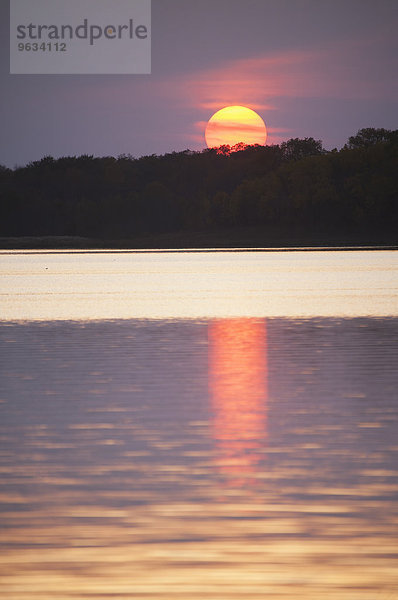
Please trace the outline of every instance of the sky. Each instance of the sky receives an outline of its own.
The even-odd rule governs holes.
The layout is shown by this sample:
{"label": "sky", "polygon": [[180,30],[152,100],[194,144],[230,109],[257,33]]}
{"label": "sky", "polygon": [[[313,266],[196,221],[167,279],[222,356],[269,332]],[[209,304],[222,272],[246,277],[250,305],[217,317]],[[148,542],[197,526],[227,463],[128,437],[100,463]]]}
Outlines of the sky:
{"label": "sky", "polygon": [[0,163],[9,167],[21,166],[47,155],[56,157],[86,154],[97,156],[116,156],[127,153],[135,157],[190,149],[200,150],[206,147],[204,133],[206,123],[217,110],[229,105],[243,105],[256,110],[265,121],[268,131],[267,144],[275,144],[287,139],[310,137],[322,140],[326,149],[341,148],[349,137],[365,126],[398,129],[398,47],[398,4],[396,0],[152,0],[152,73],[148,75],[9,75],[9,1],[0,0],[0,120],[1,124]]}

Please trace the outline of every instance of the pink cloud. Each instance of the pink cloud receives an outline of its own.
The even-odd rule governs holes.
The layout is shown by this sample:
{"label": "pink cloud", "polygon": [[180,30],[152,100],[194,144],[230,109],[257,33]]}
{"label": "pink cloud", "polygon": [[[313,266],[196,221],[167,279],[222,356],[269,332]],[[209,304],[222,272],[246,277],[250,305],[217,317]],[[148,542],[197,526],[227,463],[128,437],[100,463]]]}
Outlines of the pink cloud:
{"label": "pink cloud", "polygon": [[[390,74],[395,72],[392,57],[386,64],[383,54],[384,45],[393,44],[394,38],[386,39],[375,33],[372,38],[324,44],[312,49],[310,39],[307,48],[269,53],[245,58],[234,59],[194,72],[171,77],[151,76],[135,79],[121,78],[111,82],[83,83],[76,98],[70,97],[74,92],[63,90],[71,103],[77,102],[79,109],[86,103],[87,111],[91,111],[93,88],[96,94],[96,109],[99,115],[106,114],[110,105],[131,120],[132,134],[139,135],[140,127],[135,134],[133,116],[145,108],[146,129],[145,136],[151,131],[156,142],[161,138],[172,140],[179,145],[181,139],[205,147],[204,134],[207,121],[215,111],[229,105],[244,105],[258,112],[264,118],[268,132],[267,144],[278,143],[287,138],[300,136],[300,127],[288,130],[277,127],[282,124],[281,117],[287,105],[292,113],[295,109],[295,99],[300,100],[301,109],[305,99],[318,99],[317,109],[321,110],[323,100],[350,100],[356,102],[386,99],[393,101],[398,98],[397,80]],[[187,121],[196,110],[196,115],[187,127]],[[165,106],[165,113],[159,110],[159,104]],[[271,121],[276,128],[269,128]]]}
{"label": "pink cloud", "polygon": [[[295,135],[294,131],[279,128],[275,129],[268,127],[267,113],[278,109],[278,100],[312,99],[325,100],[376,100],[384,98],[393,99],[398,97],[398,91],[395,80],[391,76],[391,65],[384,65],[377,51],[381,40],[375,35],[373,39],[353,40],[331,44],[326,44],[315,49],[292,50],[234,60],[192,74],[161,83],[160,94],[175,98],[175,103],[182,108],[195,107],[207,118],[219,109],[229,105],[243,105],[259,112],[266,122],[268,133],[267,144],[278,143]],[[203,120],[195,122],[194,129],[203,134],[193,133],[188,137],[196,143],[203,143],[203,136],[207,121]]]}
{"label": "pink cloud", "polygon": [[268,111],[277,109],[276,98],[298,98],[377,99],[381,97],[398,98],[398,92],[396,84],[390,74],[392,69],[380,69],[380,59],[375,52],[377,40],[364,39],[330,44],[312,50],[293,50],[236,60],[198,72],[191,76],[183,76],[171,82],[163,82],[162,91],[167,95],[174,95],[179,103],[196,106],[201,109],[215,111],[227,105],[241,104],[256,110]]}
{"label": "pink cloud", "polygon": [[[182,109],[196,107],[204,111],[215,111],[227,105],[244,105],[257,111],[272,111],[278,109],[277,98],[325,98],[369,100],[381,98],[398,99],[398,88],[396,79],[390,75],[395,72],[393,64],[385,65],[378,53],[378,48],[382,46],[380,36],[375,34],[374,39],[354,40],[323,45],[316,48],[284,51],[240,59],[234,59],[216,66],[197,71],[190,75],[184,74],[171,78],[147,77],[137,80],[119,79],[116,83],[96,86],[97,99],[105,104],[116,99],[120,108],[130,108],[132,96],[136,105],[158,103],[159,98],[172,101],[174,106]],[[87,103],[91,103],[92,87],[88,82],[85,89],[83,85],[79,88],[79,103],[83,102],[86,91]]]}

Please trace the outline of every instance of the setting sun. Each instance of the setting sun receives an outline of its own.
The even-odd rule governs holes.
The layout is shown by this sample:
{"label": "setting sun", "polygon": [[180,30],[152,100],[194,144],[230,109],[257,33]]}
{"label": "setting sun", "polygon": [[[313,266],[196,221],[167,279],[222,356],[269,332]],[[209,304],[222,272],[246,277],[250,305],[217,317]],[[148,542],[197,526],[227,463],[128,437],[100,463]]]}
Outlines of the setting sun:
{"label": "setting sun", "polygon": [[254,110],[241,106],[228,106],[218,111],[211,117],[206,126],[205,135],[206,143],[209,148],[216,148],[222,145],[226,145],[233,146],[240,143],[248,145],[258,144],[264,145],[267,138],[267,132],[265,124],[262,118]]}

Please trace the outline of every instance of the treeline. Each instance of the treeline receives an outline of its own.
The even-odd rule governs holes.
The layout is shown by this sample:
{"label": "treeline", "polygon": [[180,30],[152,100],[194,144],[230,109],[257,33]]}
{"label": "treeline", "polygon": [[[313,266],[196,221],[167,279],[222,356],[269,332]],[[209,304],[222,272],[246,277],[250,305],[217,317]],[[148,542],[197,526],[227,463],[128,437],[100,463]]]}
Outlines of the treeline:
{"label": "treeline", "polygon": [[279,145],[238,147],[232,153],[228,147],[213,150],[175,152],[161,156],[151,155],[136,159],[130,156],[96,158],[92,156],[67,157],[56,159],[48,157],[11,170],[0,166],[0,236],[81,236],[108,239],[133,239],[138,235],[171,232],[207,231],[252,226],[298,232],[398,231],[398,132],[381,129],[361,129],[341,150],[325,151],[321,142],[312,138],[292,139]]}

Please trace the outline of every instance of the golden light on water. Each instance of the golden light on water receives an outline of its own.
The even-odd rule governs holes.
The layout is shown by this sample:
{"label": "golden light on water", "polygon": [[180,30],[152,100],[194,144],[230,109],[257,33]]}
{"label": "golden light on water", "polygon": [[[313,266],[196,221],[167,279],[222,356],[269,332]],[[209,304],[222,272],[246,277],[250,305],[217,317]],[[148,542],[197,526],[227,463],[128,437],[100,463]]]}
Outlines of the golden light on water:
{"label": "golden light on water", "polygon": [[2,318],[15,321],[24,320],[68,320],[152,318],[161,319],[178,318],[271,317],[303,317],[326,316],[355,317],[371,315],[380,317],[398,315],[398,252],[391,251],[377,252],[352,251],[348,252],[331,250],[326,252],[306,251],[294,253],[294,267],[289,252],[155,252],[119,252],[110,251],[68,252],[29,251],[17,252],[0,251],[0,274],[2,285],[0,297],[0,313]]}
{"label": "golden light on water", "polygon": [[163,254],[106,253],[69,255],[45,253],[2,255],[1,395],[0,510],[3,524],[0,553],[0,600],[124,600],[132,598],[151,600],[264,600],[391,600],[398,597],[397,560],[397,412],[392,391],[397,387],[397,253],[265,253]]}
{"label": "golden light on water", "polygon": [[214,320],[209,325],[209,383],[212,408],[214,416],[212,425],[216,448],[216,463],[220,473],[228,477],[233,485],[246,484],[255,478],[257,464],[261,459],[266,437],[267,365],[266,346],[266,325],[265,320],[243,318]]}

